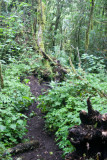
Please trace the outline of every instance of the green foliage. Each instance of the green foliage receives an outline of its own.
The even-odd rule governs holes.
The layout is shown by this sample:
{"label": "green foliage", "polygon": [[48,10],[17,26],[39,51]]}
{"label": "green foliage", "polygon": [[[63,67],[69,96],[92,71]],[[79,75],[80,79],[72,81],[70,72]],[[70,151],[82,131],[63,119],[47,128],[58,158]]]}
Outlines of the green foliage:
{"label": "green foliage", "polygon": [[87,71],[93,73],[98,73],[101,72],[99,73],[104,72],[105,67],[104,63],[104,59],[102,57],[98,57],[93,55],[83,54],[81,58],[83,62],[82,65],[83,63],[83,68]]}
{"label": "green foliage", "polygon": [[[26,34],[27,32],[30,33],[32,29],[31,27],[29,29],[29,26],[31,26],[31,21],[30,13],[31,11],[33,15],[33,13],[31,9],[31,4],[23,2],[21,2],[15,1],[17,2],[9,1],[2,1],[1,4],[2,8],[3,7],[0,18],[1,18],[0,24],[1,22],[0,31],[0,36],[1,40],[0,45],[0,59],[4,60],[4,61],[9,63],[9,58],[13,57],[18,58],[21,53],[23,53],[25,48],[27,48],[26,44],[28,43],[29,36],[32,34]],[[29,44],[31,42],[30,40]]]}
{"label": "green foliage", "polygon": [[[63,149],[65,154],[74,151],[73,147],[67,139],[68,133],[68,129],[73,126],[80,124],[79,113],[82,109],[86,110],[86,100],[90,95],[93,107],[103,113],[107,112],[106,104],[107,104],[105,97],[101,96],[107,91],[107,78],[105,75],[105,64],[107,67],[106,56],[106,36],[107,32],[106,25],[106,1],[99,0],[95,2],[94,12],[89,35],[89,47],[87,52],[85,55],[85,36],[90,13],[90,1],[82,0],[84,1],[75,1],[71,4],[69,0],[66,1],[62,0],[61,1],[53,0],[49,1],[43,0],[45,11],[46,20],[44,27],[43,39],[46,53],[50,53],[55,59],[59,60],[62,66],[69,67],[69,56],[76,66],[77,65],[80,57],[82,62],[81,65],[85,71],[89,72],[89,74],[82,71],[77,70],[78,74],[83,77],[83,80],[79,80],[77,75],[72,75],[74,74],[67,75],[67,81],[60,83],[51,82],[51,86],[52,88],[46,96],[39,97],[40,103],[39,107],[46,113],[46,127],[51,131],[55,131],[59,147]],[[34,73],[40,80],[47,77],[52,80],[54,76],[51,66],[38,54],[39,50],[37,46],[39,22],[38,19],[39,12],[38,8],[37,1],[31,1],[25,0],[23,3],[22,1],[2,0],[0,3],[0,12],[1,10],[0,21],[0,60],[3,64],[4,89],[1,90],[0,95],[0,157],[6,148],[7,147],[20,142],[26,131],[26,121],[27,117],[22,113],[27,109],[34,99],[31,95],[29,87],[25,84],[29,84],[29,79],[24,79],[28,73]],[[30,117],[36,116],[32,111]],[[78,46],[79,51],[75,50]],[[20,83],[21,80],[24,84]],[[36,47],[36,53],[34,52]],[[6,158],[10,160],[10,157]]]}
{"label": "green foliage", "polygon": [[28,54],[23,54],[21,57],[21,64],[24,63],[24,64],[22,65],[27,64],[27,67],[29,67],[27,71],[27,72],[31,72],[29,73],[33,72],[35,76],[42,80],[43,78],[45,79],[46,77],[48,81],[48,79],[50,80],[52,79],[54,75],[52,71],[52,69],[49,63],[47,62],[49,61],[45,61],[41,55],[39,55],[33,51],[32,52],[32,48],[30,48],[28,52],[25,52]]}
{"label": "green foliage", "polygon": [[65,51],[64,50],[60,50],[60,46],[55,46],[54,48],[54,52],[51,53],[53,57],[60,61],[61,65],[63,66],[67,66],[69,63],[69,57]]}
{"label": "green foliage", "polygon": [[[66,1],[62,0],[59,4],[59,1],[55,0],[51,0],[51,2],[48,2],[46,6],[46,18],[47,20],[45,26],[44,38],[45,40],[45,47],[48,53],[50,49],[52,52],[55,47],[59,46],[60,49],[65,51],[67,55],[68,55],[72,54],[73,60],[75,64],[78,62],[78,54],[75,49],[72,48],[72,44],[75,48],[77,47],[79,48],[80,56],[80,58],[84,52],[85,54],[85,38],[89,20],[90,19],[91,1],[88,1],[84,0],[80,2],[81,1],[75,1],[71,4],[69,0]],[[106,26],[106,3],[105,1],[97,0],[95,3],[92,21],[91,24],[89,34],[89,45],[88,52],[86,53],[93,55],[97,57],[102,57],[107,68],[107,64],[106,51],[107,53],[106,46],[107,29]]]}
{"label": "green foliage", "polygon": [[0,159],[3,160],[11,160],[13,159],[9,156],[11,155],[8,155],[5,157],[2,156],[4,152],[5,150],[6,152],[6,147],[5,146],[1,141],[0,143]]}
{"label": "green foliage", "polygon": [[76,125],[80,124],[79,114],[81,110],[87,110],[86,103],[87,98],[90,96],[92,97],[91,100],[94,109],[95,109],[103,113],[107,112],[107,107],[106,109],[107,101],[105,97],[101,98],[100,96],[100,92],[103,91],[103,92],[107,91],[107,87],[106,83],[107,83],[106,79],[102,79],[99,75],[99,77],[95,74],[88,74],[88,75],[79,71],[78,70],[79,74],[84,74],[84,76],[86,80],[80,80],[76,78],[76,75],[70,75],[70,79],[66,81],[61,83],[57,83],[53,82],[51,84],[52,89],[48,91],[48,95],[40,96],[39,99],[40,103],[38,107],[42,108],[42,111],[47,113],[45,117],[46,119],[46,126],[49,130],[50,131],[55,131],[56,136],[58,141],[59,147],[63,149],[65,155],[66,153],[72,152],[74,148],[73,147],[67,139],[68,133],[68,129],[73,126]]}
{"label": "green foliage", "polygon": [[22,47],[19,42],[19,38],[17,36],[22,34],[21,31],[22,33],[22,28],[23,26],[22,21],[17,19],[18,16],[14,14],[12,15],[11,13],[10,17],[4,18],[3,16],[2,20],[2,24],[3,28],[0,28],[1,41],[0,46],[0,59],[2,59],[6,61],[7,63],[9,58],[14,56],[18,57],[20,52],[22,52]]}
{"label": "green foliage", "polygon": [[[27,130],[26,127],[26,122],[27,118],[23,113],[23,111],[27,110],[29,105],[33,102],[34,98],[31,94],[30,92],[30,88],[26,85],[20,82],[20,76],[29,70],[28,66],[23,64],[18,65],[18,64],[11,63],[10,65],[6,66],[4,64],[5,73],[3,74],[4,80],[4,88],[1,90],[0,95],[0,140],[4,146],[8,147],[21,141],[22,138],[25,134]],[[30,82],[29,81],[27,78],[23,81],[26,83]]]}

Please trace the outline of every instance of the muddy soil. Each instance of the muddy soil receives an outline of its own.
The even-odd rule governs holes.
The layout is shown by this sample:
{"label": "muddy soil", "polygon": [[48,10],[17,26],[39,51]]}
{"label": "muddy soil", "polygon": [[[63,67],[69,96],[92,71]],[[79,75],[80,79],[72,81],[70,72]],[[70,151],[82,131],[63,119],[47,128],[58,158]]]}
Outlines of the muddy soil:
{"label": "muddy soil", "polygon": [[[12,159],[17,160],[63,160],[62,156],[62,152],[58,147],[55,142],[55,136],[53,135],[48,134],[48,133],[45,128],[45,123],[43,117],[44,116],[39,109],[36,108],[38,103],[39,102],[36,102],[30,106],[29,109],[26,114],[27,114],[28,118],[31,112],[32,113],[33,110],[35,112],[35,116],[29,119],[27,123],[28,125],[27,130],[28,128],[28,130],[27,134],[25,138],[32,140],[38,140],[40,144],[40,147],[37,149],[31,151],[31,150],[25,153],[19,154],[17,155]],[[37,97],[43,93],[43,92],[48,90],[49,86],[46,82],[44,82],[40,85],[37,79],[33,76],[29,77],[30,80],[29,85],[31,89],[32,94],[36,97]]]}

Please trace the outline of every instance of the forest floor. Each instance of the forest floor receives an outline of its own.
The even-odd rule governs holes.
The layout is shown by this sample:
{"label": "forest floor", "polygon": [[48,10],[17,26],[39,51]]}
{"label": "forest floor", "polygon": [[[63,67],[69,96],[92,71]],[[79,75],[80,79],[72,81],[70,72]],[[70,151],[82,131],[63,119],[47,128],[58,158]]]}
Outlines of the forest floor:
{"label": "forest floor", "polygon": [[[24,153],[21,153],[13,157],[13,160],[63,160],[62,156],[62,152],[58,147],[55,142],[55,136],[52,134],[50,134],[46,131],[45,126],[45,121],[43,117],[44,116],[43,113],[42,114],[39,108],[38,110],[37,106],[38,102],[34,102],[29,108],[29,109],[26,114],[27,114],[28,118],[31,112],[32,113],[33,110],[35,112],[35,116],[31,118],[29,118],[27,123],[28,127],[27,126],[28,131],[26,136],[24,137],[30,140],[35,140],[39,141],[40,145],[39,148],[32,150],[30,150]],[[41,84],[39,84],[38,79],[33,76],[27,78],[31,79],[28,85],[30,86],[32,94],[36,97],[39,97],[37,96],[42,95],[43,92],[48,90],[49,87],[47,83],[45,82],[44,82]]]}

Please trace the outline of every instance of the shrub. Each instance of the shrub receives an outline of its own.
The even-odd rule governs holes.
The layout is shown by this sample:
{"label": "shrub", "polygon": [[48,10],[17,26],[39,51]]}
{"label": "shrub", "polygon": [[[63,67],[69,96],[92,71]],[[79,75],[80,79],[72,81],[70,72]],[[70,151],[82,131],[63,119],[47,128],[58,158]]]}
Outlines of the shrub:
{"label": "shrub", "polygon": [[[4,69],[5,67],[5,72],[3,73],[4,81],[4,87],[5,88],[1,89],[0,96],[0,140],[2,145],[0,145],[0,147],[2,146],[3,146],[8,147],[13,146],[13,145],[18,143],[21,142],[22,138],[25,134],[27,130],[26,128],[26,124],[27,116],[26,116],[22,113],[29,108],[27,107],[33,102],[34,98],[31,94],[29,86],[24,84],[20,82],[20,76],[26,72],[27,72],[28,68],[29,68],[28,66],[23,64],[22,66],[20,63],[20,65],[12,63],[7,66],[3,66]],[[25,79],[24,83],[28,83],[30,81],[27,79]],[[0,152],[1,156],[4,150],[3,147],[2,148],[2,152],[1,154]]]}
{"label": "shrub", "polygon": [[85,74],[84,72],[84,80],[79,80],[81,79],[75,78],[78,76],[70,74],[72,75],[69,77],[71,78],[66,81],[61,83],[57,83],[53,82],[51,84],[52,89],[49,90],[48,95],[44,95],[39,97],[40,104],[37,106],[42,109],[43,112],[46,112],[46,117],[45,115],[46,121],[46,129],[47,127],[49,131],[54,131],[56,135],[56,140],[58,141],[59,147],[63,149],[64,153],[65,154],[66,154],[74,150],[73,145],[72,147],[70,143],[67,139],[68,133],[68,128],[72,127],[72,126],[80,124],[79,114],[81,110],[87,110],[86,103],[87,98],[90,96],[92,97],[91,100],[92,104],[94,108],[102,113],[103,113],[107,112],[107,107],[106,109],[107,102],[105,97],[99,97],[101,96],[101,92],[107,91],[107,87],[106,82],[104,79],[102,81],[102,77],[98,77],[98,75],[94,74]]}

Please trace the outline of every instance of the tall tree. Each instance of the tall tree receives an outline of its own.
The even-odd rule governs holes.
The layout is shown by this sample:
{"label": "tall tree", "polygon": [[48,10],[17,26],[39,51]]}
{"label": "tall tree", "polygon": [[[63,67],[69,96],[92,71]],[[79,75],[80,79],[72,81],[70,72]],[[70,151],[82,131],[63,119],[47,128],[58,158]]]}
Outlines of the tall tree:
{"label": "tall tree", "polygon": [[38,0],[38,19],[37,17],[38,25],[38,29],[37,42],[38,46],[44,51],[45,50],[44,45],[43,34],[45,26],[45,6],[44,2],[41,1],[43,0]]}
{"label": "tall tree", "polygon": [[94,10],[94,4],[95,0],[91,0],[91,7],[90,11],[89,20],[86,32],[85,46],[86,52],[88,50],[89,44],[89,33],[92,23]]}

